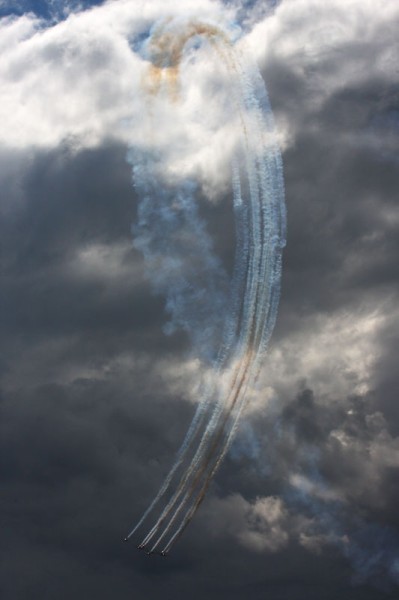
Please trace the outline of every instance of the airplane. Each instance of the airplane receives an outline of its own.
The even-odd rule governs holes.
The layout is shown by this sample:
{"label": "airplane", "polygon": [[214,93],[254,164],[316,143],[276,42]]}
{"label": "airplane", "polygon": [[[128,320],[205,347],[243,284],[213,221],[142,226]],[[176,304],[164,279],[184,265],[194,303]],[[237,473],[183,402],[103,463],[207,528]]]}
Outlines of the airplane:
{"label": "airplane", "polygon": [[[164,551],[149,550],[145,553],[149,556],[154,555],[166,557],[167,555],[168,554]],[[139,548],[145,550],[145,549],[144,545],[143,547]]]}
{"label": "airplane", "polygon": [[[138,550],[143,550],[145,551],[147,555],[157,555],[161,556],[166,557],[168,553],[164,550],[163,551],[159,551],[151,550],[147,551],[145,545],[143,544],[139,544],[137,547]],[[123,541],[129,541],[129,538],[124,538]]]}

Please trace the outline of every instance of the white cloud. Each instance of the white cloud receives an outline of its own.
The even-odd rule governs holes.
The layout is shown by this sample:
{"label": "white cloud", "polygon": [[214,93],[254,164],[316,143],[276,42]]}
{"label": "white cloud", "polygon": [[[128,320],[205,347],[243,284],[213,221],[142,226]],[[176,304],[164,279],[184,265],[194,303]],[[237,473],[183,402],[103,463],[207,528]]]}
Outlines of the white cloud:
{"label": "white cloud", "polygon": [[293,331],[278,343],[271,346],[258,387],[260,393],[252,398],[247,410],[248,414],[264,411],[272,399],[278,397],[281,403],[286,399],[290,399],[297,393],[298,385],[306,377],[306,385],[312,389],[319,402],[345,401],[350,394],[365,394],[374,387],[374,369],[381,354],[380,335],[392,311],[386,303],[379,306],[373,306],[360,312],[354,311],[338,311],[332,314],[316,315],[303,319],[297,331]]}
{"label": "white cloud", "polygon": [[[295,94],[297,106],[288,98],[284,98],[284,104],[289,108],[284,110],[279,106],[273,106],[284,147],[293,144],[303,124],[303,115],[315,115],[331,96],[347,88],[354,88],[372,80],[379,81],[396,81],[398,76],[397,70],[399,47],[397,32],[399,25],[399,3],[395,0],[330,0],[326,2],[319,0],[283,0],[269,17],[257,22],[246,38],[246,43],[261,65],[267,82],[270,69],[276,64],[284,69],[282,77],[290,76],[300,89],[299,94]],[[317,118],[307,120],[307,127],[316,128],[320,125]]]}
{"label": "white cloud", "polygon": [[[358,80],[393,67],[391,61],[395,47],[399,47],[395,33],[395,23],[399,18],[399,8],[396,0],[361,1],[357,0],[331,0],[327,3],[320,0],[283,0],[273,14],[257,23],[248,37],[247,42],[257,54],[259,60],[267,60],[273,55],[284,59],[299,74],[305,74],[304,70],[325,61],[335,61],[340,53],[345,60],[339,62],[332,71],[323,73],[327,79],[339,71],[344,82],[355,76]],[[356,44],[371,48],[378,46],[383,43],[371,64],[357,53],[350,53],[351,47]],[[341,53],[346,50],[345,58]]]}
{"label": "white cloud", "polygon": [[116,287],[117,283],[129,281],[135,281],[139,267],[129,259],[129,254],[132,252],[131,245],[126,242],[112,245],[113,246],[97,243],[77,248],[69,263],[65,264],[65,271],[66,277],[89,282],[94,281],[107,286]]}
{"label": "white cloud", "polygon": [[289,482],[291,485],[301,493],[325,501],[332,501],[343,500],[338,493],[320,482],[313,481],[304,475],[297,473],[290,475]]}
{"label": "white cloud", "polygon": [[[0,69],[1,95],[2,144],[13,147],[40,146],[55,146],[67,137],[77,137],[82,145],[96,144],[102,137],[111,134],[113,125],[121,128],[120,120],[128,113],[128,99],[134,77],[136,59],[129,49],[126,39],[114,32],[111,25],[96,18],[96,11],[90,11],[93,15],[92,22],[86,13],[70,16],[68,20],[45,30],[38,19],[30,18],[30,35],[21,40],[17,28],[15,36],[4,53]],[[11,22],[11,30],[16,29],[15,24]],[[28,17],[21,17],[25,22]]]}
{"label": "white cloud", "polygon": [[151,26],[155,20],[170,14],[187,13],[195,17],[220,20],[220,9],[217,4],[204,0],[197,2],[185,2],[184,9],[169,1],[138,2],[133,0],[119,0],[84,12],[71,14],[66,20],[51,26],[32,15],[3,19],[0,23],[1,30],[2,60],[0,68],[0,116],[2,123],[0,143],[13,147],[40,146],[54,146],[67,137],[77,137],[81,145],[97,145],[104,137],[115,136],[127,141],[133,132],[128,130],[127,118],[134,118],[133,125],[140,123],[139,113],[143,106],[137,102],[145,61],[130,49],[129,43]]}
{"label": "white cloud", "polygon": [[227,532],[234,537],[245,547],[255,552],[276,552],[285,547],[289,539],[289,534],[287,530],[289,526],[289,514],[282,500],[274,496],[260,497],[251,503],[238,494],[234,494],[224,499],[213,499],[208,505],[209,517],[214,523],[213,531],[216,536],[221,532]]}
{"label": "white cloud", "polygon": [[251,505],[247,505],[246,516],[246,528],[238,533],[238,538],[244,546],[257,551],[267,551],[274,552],[283,548],[288,542],[288,534],[284,527],[287,516],[287,512],[281,499],[276,497],[268,496],[270,497],[259,498]]}
{"label": "white cloud", "polygon": [[[233,9],[211,0],[188,0],[181,4],[168,0],[118,0],[83,12],[70,14],[67,19],[51,26],[32,15],[3,19],[0,23],[0,48],[2,55],[0,70],[0,144],[10,147],[55,146],[66,139],[78,147],[96,145],[109,136],[127,143],[148,143],[150,134],[143,118],[149,102],[142,92],[142,82],[148,64],[137,52],[137,41],[156,21],[170,15],[183,20],[187,15],[226,27],[233,23],[238,6]],[[316,0],[283,0],[273,13],[255,8],[251,12],[253,29],[238,43],[238,47],[258,60],[265,68],[266,78],[269,64],[276,58],[305,82],[309,90],[307,110],[320,105],[333,93],[349,83],[392,73],[396,68],[393,53],[397,46],[394,23],[399,19],[399,6],[395,0],[368,2],[333,0],[327,4]],[[178,108],[163,102],[155,105],[157,145],[167,141],[171,172],[197,174],[210,197],[224,190],[228,157],[240,131],[238,125],[228,114],[215,84],[227,73],[212,53],[203,53],[202,61],[183,65],[182,78],[187,94],[183,94]],[[282,113],[277,105],[279,140],[284,147],[295,141],[297,114]]]}
{"label": "white cloud", "polygon": [[[17,147],[35,145],[54,146],[66,138],[78,138],[80,145],[94,145],[109,135],[126,141],[131,139],[132,131],[141,121],[143,108],[138,92],[146,62],[128,47],[157,20],[169,15],[182,18],[186,15],[223,25],[234,22],[234,10],[210,0],[192,0],[177,4],[169,0],[140,2],[136,0],[119,0],[79,13],[72,13],[66,20],[51,26],[32,15],[1,19],[0,24],[0,48],[2,55],[0,70],[0,116],[2,123],[0,144]],[[309,92],[308,102],[318,106],[336,90],[373,77],[388,77],[396,73],[395,55],[398,49],[395,23],[399,23],[399,6],[396,0],[368,2],[333,0],[327,4],[318,0],[283,0],[273,13],[254,10],[253,28],[239,44],[265,67],[266,78],[270,62],[276,58],[305,82]],[[278,118],[282,144],[290,144],[295,137],[295,113]],[[201,81],[212,63],[211,58],[202,73],[196,67],[194,80]],[[205,111],[217,119],[219,112],[207,104]],[[195,103],[193,87],[188,103]],[[198,144],[198,131],[193,130],[192,134]],[[220,135],[225,141],[229,137],[225,130]],[[204,157],[197,156],[199,168]]]}
{"label": "white cloud", "polygon": [[[347,422],[340,427],[331,431],[326,448],[329,455],[336,458],[342,466],[343,474],[342,480],[336,483],[336,489],[326,491],[350,502],[357,502],[362,506],[366,502],[368,506],[379,509],[384,509],[390,498],[381,493],[387,473],[399,467],[399,438],[391,435],[388,430],[388,424],[380,411],[366,416],[364,422],[359,423],[361,430],[356,422],[357,416],[355,411],[351,411]],[[309,491],[313,493],[313,488]]]}
{"label": "white cloud", "polygon": [[163,155],[162,164],[166,177],[197,177],[210,200],[225,190],[229,169],[229,158],[241,131],[234,95],[235,84],[222,56],[206,44],[197,61],[189,51],[181,66],[178,102],[166,101],[167,93],[158,98],[149,96],[145,83],[149,70],[149,63],[139,52],[140,42],[157,20],[172,15],[181,24],[188,17],[214,24],[224,30],[233,20],[233,12],[218,3],[207,0],[185,2],[184,6],[171,1],[138,2],[133,0],[119,0],[79,13],[70,14],[67,19],[51,26],[33,15],[1,20],[3,48],[0,70],[0,118],[2,123],[0,144],[7,148],[54,147],[66,140],[71,148],[94,147],[110,137],[135,146],[156,146]]}

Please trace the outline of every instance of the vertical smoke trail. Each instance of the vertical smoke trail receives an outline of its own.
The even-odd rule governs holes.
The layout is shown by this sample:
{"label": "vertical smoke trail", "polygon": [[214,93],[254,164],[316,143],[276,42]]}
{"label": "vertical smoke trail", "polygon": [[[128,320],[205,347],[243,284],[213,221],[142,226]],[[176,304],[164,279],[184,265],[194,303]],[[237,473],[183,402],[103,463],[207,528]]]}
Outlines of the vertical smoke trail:
{"label": "vertical smoke trail", "polygon": [[[231,309],[226,318],[223,338],[224,342],[220,349],[216,362],[216,368],[220,368],[224,364],[236,338],[238,317],[242,303],[242,291],[248,258],[249,247],[248,236],[248,220],[246,207],[243,202],[239,172],[239,166],[233,161],[232,170],[233,200],[236,228],[236,246],[233,275],[231,284],[229,305]],[[195,415],[178,453],[174,464],[164,481],[158,493],[139,521],[126,537],[129,538],[137,531],[167,491],[178,469],[184,460],[196,435],[200,429],[207,412],[211,398],[211,389],[204,387],[202,401],[198,403]],[[142,543],[147,543],[151,530]]]}
{"label": "vertical smoke trail", "polygon": [[[167,297],[166,307],[173,320],[168,328],[180,327],[186,330],[203,358],[210,361],[215,375],[202,388],[196,413],[172,468],[153,501],[129,536],[133,535],[166,494],[171,494],[160,515],[139,546],[144,547],[153,540],[151,551],[175,528],[163,552],[168,551],[190,522],[205,494],[230,445],[246,402],[248,389],[253,386],[274,325],[278,303],[281,268],[281,251],[284,244],[285,224],[281,160],[274,138],[271,111],[260,74],[246,63],[229,42],[227,35],[215,26],[193,21],[177,30],[169,21],[156,28],[148,44],[151,54],[151,93],[168,95],[172,101],[177,101],[179,68],[186,44],[196,35],[208,39],[216,55],[236,80],[231,90],[242,131],[242,140],[236,149],[232,167],[233,206],[236,224],[236,246],[234,270],[229,294],[223,293],[225,275],[218,260],[214,256],[211,243],[196,207],[196,184],[188,179],[179,182],[180,191],[173,186],[161,185],[162,153],[131,152],[135,186],[141,196],[135,246],[143,252],[155,288]],[[187,244],[181,233],[187,225],[190,231],[190,246],[198,247],[199,259],[194,269],[183,260]],[[225,312],[228,307],[222,331],[217,328],[217,316]],[[210,302],[204,304],[201,286],[205,281]],[[179,469],[186,465],[172,493],[171,487]],[[218,353],[213,343],[217,338],[219,345]],[[172,207],[177,204],[180,209],[178,215]]]}
{"label": "vertical smoke trail", "polygon": [[[230,305],[241,303],[239,290],[242,286],[242,282],[248,251],[248,243],[246,240],[245,206],[242,201],[237,173],[234,178],[234,206],[236,217],[236,232],[239,243],[237,247],[236,256],[235,267],[230,298]],[[193,438],[197,432],[209,402],[209,392],[205,397],[205,401],[201,402],[198,406],[197,412],[177,458],[175,464],[166,479],[158,494],[137,525],[130,533],[129,538],[139,527],[155,505],[164,494],[168,487],[177,469],[183,460]],[[234,336],[237,326],[234,322],[234,318],[227,318],[226,322],[222,348],[220,349],[218,358],[216,363],[216,367],[222,365],[227,356],[234,341]],[[235,313],[240,309],[236,306]],[[242,221],[241,228],[238,224]],[[141,187],[145,190],[145,185]]]}

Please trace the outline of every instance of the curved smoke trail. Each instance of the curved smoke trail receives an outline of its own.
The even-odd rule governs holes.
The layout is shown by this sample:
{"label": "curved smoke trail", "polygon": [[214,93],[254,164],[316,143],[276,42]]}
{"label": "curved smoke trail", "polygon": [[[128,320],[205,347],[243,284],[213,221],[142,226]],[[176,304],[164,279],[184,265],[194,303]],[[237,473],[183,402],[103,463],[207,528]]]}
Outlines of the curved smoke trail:
{"label": "curved smoke trail", "polygon": [[[168,19],[155,27],[143,48],[150,64],[145,84],[148,99],[160,97],[166,103],[177,103],[179,99],[179,71],[187,48],[192,40],[206,40],[231,78],[225,84],[241,134],[234,147],[231,171],[236,235],[235,263],[230,287],[221,263],[215,256],[205,225],[199,214],[197,202],[199,187],[194,177],[180,177],[166,168],[162,143],[149,143],[146,148],[132,148],[128,156],[133,168],[134,184],[140,196],[137,224],[134,229],[136,246],[143,253],[154,287],[166,297],[166,307],[171,319],[167,329],[184,328],[204,363],[211,366],[211,373],[200,389],[196,413],[175,461],[160,490],[127,539],[137,531],[166,496],[166,503],[139,546],[153,552],[164,542],[162,554],[166,554],[191,521],[231,444],[250,391],[256,381],[276,319],[280,290],[282,248],[285,244],[285,211],[281,157],[275,139],[273,118],[263,81],[259,72],[231,42],[227,33],[214,25],[197,21],[177,22]],[[222,328],[219,315],[225,315]]]}

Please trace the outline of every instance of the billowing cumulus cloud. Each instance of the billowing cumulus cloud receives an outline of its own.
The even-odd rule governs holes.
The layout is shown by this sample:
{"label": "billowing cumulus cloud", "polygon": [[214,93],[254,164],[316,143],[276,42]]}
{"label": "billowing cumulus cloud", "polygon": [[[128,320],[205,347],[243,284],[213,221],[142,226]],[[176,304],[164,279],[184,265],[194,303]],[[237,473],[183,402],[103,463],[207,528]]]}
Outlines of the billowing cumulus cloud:
{"label": "billowing cumulus cloud", "polygon": [[[97,143],[110,136],[126,141],[130,134],[139,137],[136,131],[143,109],[138,92],[148,62],[134,50],[134,44],[147,33],[153,22],[170,14],[225,21],[227,17],[217,4],[205,0],[187,4],[179,8],[172,1],[147,3],[124,0],[118,2],[111,2],[83,12],[72,13],[66,20],[51,24],[30,13],[18,17],[3,18],[1,25],[1,49],[3,58],[1,70],[1,117],[4,124],[1,141],[12,147],[40,146],[53,147],[68,137],[84,148]],[[128,123],[133,118],[132,128]]]}
{"label": "billowing cumulus cloud", "polygon": [[[396,1],[284,0],[277,2],[189,2],[117,0],[82,10],[76,5],[36,11],[24,3],[0,20],[0,134],[2,310],[1,363],[1,447],[2,511],[7,522],[2,534],[2,598],[128,598],[137,593],[154,599],[166,591],[172,597],[258,598],[396,600],[398,587],[398,470],[399,462],[397,265],[399,226],[397,206],[399,123],[397,64],[399,7]],[[193,526],[166,562],[150,561],[119,541],[149,503],[170,466],[194,408],[201,365],[191,353],[186,333],[179,329],[165,336],[165,298],[152,292],[141,253],[132,245],[131,224],[137,222],[137,192],[133,187],[127,149],[148,142],[142,91],[148,63],[141,46],[154,20],[173,14],[183,21],[188,13],[226,26],[242,25],[242,49],[258,61],[270,96],[283,155],[288,215],[288,244],[285,252],[280,312],[270,350],[237,440]],[[237,125],[226,121],[207,148],[203,141],[222,124],[217,82],[226,74],[208,53],[202,62],[184,65],[181,122],[171,123],[172,107],[157,105],[156,113],[169,175],[176,168],[195,175],[212,201],[200,206],[210,240],[226,273],[231,270],[234,242],[227,160],[237,138]],[[186,123],[190,124],[187,146],[178,147]],[[207,117],[200,131],[194,118],[202,108]],[[206,89],[211,91],[206,108],[199,100]]]}
{"label": "billowing cumulus cloud", "polygon": [[214,522],[212,526],[233,536],[239,543],[255,552],[276,552],[285,546],[288,541],[288,534],[286,530],[287,512],[281,499],[274,497],[257,498],[253,503],[249,503],[241,495],[233,495],[222,501],[214,501],[212,515]]}

